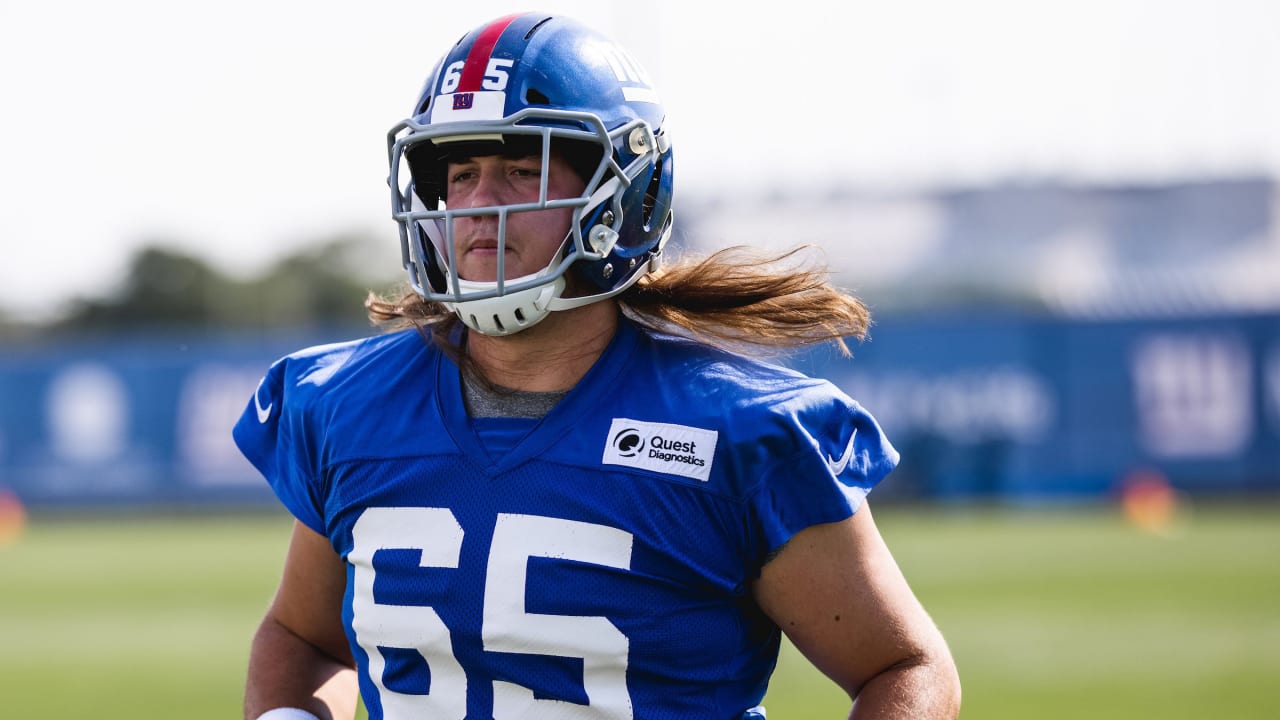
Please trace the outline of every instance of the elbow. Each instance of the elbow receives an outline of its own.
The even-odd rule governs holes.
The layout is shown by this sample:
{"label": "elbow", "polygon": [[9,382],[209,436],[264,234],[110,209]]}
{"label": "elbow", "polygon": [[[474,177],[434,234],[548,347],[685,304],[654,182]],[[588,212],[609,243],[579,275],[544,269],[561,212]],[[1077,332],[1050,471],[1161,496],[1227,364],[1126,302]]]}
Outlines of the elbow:
{"label": "elbow", "polygon": [[956,663],[945,641],[939,636],[933,645],[919,657],[919,690],[924,699],[924,704],[931,709],[925,717],[941,720],[953,720],[959,716],[962,696],[961,681]]}
{"label": "elbow", "polygon": [[849,718],[878,717],[908,717],[926,720],[955,720],[959,715],[961,704],[961,681],[953,658],[944,646],[940,650],[924,651],[895,663],[849,694],[854,701],[854,711]]}
{"label": "elbow", "polygon": [[962,697],[961,679],[954,659],[946,645],[942,645],[926,655],[921,659],[922,681],[921,693],[926,697],[925,703],[932,708],[927,717],[942,720],[953,720],[959,716]]}
{"label": "elbow", "polygon": [[945,666],[939,669],[938,683],[940,700],[940,717],[947,718],[957,718],[960,712],[962,693],[961,681],[957,668],[949,653],[946,657]]}

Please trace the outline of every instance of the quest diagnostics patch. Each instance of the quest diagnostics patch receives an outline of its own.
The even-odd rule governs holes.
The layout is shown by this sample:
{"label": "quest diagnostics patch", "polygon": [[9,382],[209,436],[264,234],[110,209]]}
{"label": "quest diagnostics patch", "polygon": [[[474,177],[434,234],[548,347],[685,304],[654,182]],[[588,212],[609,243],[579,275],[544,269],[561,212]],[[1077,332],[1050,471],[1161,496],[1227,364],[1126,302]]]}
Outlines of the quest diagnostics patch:
{"label": "quest diagnostics patch", "polygon": [[718,436],[718,432],[688,426],[640,421],[616,417],[612,422],[604,450],[602,463],[626,466],[696,479],[704,482],[708,480]]}

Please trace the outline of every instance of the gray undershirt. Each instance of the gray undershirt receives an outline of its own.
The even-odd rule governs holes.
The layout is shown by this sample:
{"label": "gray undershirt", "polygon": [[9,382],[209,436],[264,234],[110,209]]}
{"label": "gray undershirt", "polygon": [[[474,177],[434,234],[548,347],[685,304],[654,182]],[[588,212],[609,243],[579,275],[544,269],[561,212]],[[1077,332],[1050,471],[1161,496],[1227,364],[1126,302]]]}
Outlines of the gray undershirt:
{"label": "gray undershirt", "polygon": [[492,388],[474,379],[469,372],[462,373],[464,400],[469,416],[475,418],[519,418],[538,419],[543,417],[567,394],[569,390],[545,392],[522,391],[504,388]]}

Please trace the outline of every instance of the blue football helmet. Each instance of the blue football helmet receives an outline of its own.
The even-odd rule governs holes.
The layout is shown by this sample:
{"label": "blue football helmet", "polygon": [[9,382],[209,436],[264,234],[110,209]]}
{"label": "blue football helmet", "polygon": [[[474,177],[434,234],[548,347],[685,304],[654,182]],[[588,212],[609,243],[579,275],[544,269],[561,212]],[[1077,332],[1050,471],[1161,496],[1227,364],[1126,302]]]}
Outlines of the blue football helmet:
{"label": "blue football helmet", "polygon": [[[420,296],[451,308],[468,327],[487,335],[507,335],[532,326],[552,311],[571,309],[619,294],[657,266],[662,249],[672,230],[672,146],[663,126],[665,112],[643,70],[627,52],[602,35],[568,18],[529,13],[499,18],[468,33],[439,61],[426,83],[412,116],[395,126],[388,134],[393,216],[399,226],[403,261],[412,287]],[[445,169],[450,157],[490,154],[540,155],[543,165],[541,192],[537,202],[450,210],[446,195]],[[572,207],[572,220],[562,248],[542,271],[516,278],[504,278],[505,224],[510,213]],[[497,216],[497,282],[466,281],[455,272],[453,233],[456,217]],[[553,144],[587,183],[580,197],[548,200],[546,175]],[[573,297],[563,297],[571,270],[575,278]]]}

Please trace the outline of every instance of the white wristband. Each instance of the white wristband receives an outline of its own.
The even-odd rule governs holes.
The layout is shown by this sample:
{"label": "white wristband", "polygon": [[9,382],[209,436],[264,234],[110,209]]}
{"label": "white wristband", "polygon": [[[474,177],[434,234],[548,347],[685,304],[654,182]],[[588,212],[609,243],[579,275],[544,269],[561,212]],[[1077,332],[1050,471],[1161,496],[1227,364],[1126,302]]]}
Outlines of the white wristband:
{"label": "white wristband", "polygon": [[258,716],[257,720],[321,720],[316,716],[309,712],[299,708],[285,707],[270,710]]}

